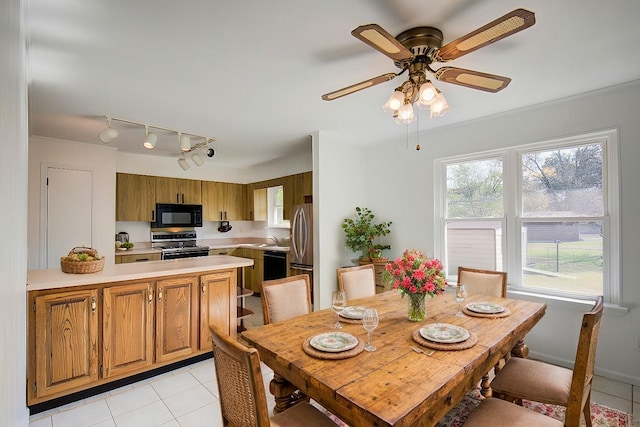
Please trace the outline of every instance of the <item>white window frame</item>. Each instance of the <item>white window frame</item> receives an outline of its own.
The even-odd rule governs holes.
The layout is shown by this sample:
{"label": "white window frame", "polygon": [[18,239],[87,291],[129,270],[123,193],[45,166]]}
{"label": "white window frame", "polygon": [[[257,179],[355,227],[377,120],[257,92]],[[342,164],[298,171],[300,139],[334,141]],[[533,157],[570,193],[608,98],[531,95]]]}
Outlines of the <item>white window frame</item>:
{"label": "white window frame", "polygon": [[557,290],[536,289],[532,292],[530,288],[523,287],[521,281],[522,262],[521,247],[521,231],[522,221],[521,214],[522,198],[521,191],[520,156],[524,152],[598,143],[603,144],[603,191],[605,203],[603,215],[603,257],[605,261],[603,267],[603,295],[606,302],[615,305],[622,305],[620,251],[620,167],[618,129],[610,129],[502,149],[438,159],[434,160],[434,255],[446,262],[446,248],[445,228],[447,223],[452,221],[446,218],[446,165],[453,163],[470,162],[490,158],[503,157],[503,182],[504,218],[495,218],[496,222],[502,220],[504,225],[502,240],[503,265],[508,274],[510,291],[518,291],[542,296],[583,299],[583,295]]}

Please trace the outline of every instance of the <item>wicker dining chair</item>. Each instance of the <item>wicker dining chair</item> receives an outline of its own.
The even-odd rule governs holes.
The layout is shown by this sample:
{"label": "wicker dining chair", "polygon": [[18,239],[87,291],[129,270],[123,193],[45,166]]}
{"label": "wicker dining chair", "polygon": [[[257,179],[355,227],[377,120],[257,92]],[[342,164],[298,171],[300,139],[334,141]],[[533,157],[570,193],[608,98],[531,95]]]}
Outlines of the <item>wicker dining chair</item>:
{"label": "wicker dining chair", "polygon": [[261,300],[263,312],[263,321],[264,325],[288,319],[301,315],[308,314],[312,311],[311,299],[310,282],[308,273],[278,279],[263,281],[262,286],[262,296]]}
{"label": "wicker dining chair", "polygon": [[[464,267],[458,266],[458,274],[457,283],[465,284],[468,295],[480,295],[493,296],[505,298],[507,286],[507,273],[505,272]],[[484,397],[490,397],[489,388],[490,377],[489,374],[483,376],[481,381]],[[495,374],[500,370],[500,360],[494,369]],[[510,354],[506,354],[503,360],[508,360]]]}
{"label": "wicker dining chair", "polygon": [[502,271],[484,270],[459,266],[457,282],[466,285],[466,290],[469,295],[485,295],[505,298],[507,286],[507,273]]}
{"label": "wicker dining chair", "polygon": [[373,264],[365,264],[360,266],[337,268],[338,289],[344,291],[347,301],[351,300],[376,295],[375,272],[375,268]]}
{"label": "wicker dining chair", "polygon": [[246,347],[236,341],[215,326],[210,325],[213,347],[214,362],[219,394],[223,425],[237,427],[262,427],[271,426],[288,427],[292,426],[321,427],[328,426],[335,427],[335,423],[315,407],[308,403],[303,401],[284,411],[270,417],[267,402],[261,369],[260,357],[256,349]]}
{"label": "wicker dining chair", "polygon": [[514,402],[521,403],[523,399],[566,407],[565,425],[569,427],[578,426],[583,413],[587,427],[591,427],[591,405],[590,398],[595,360],[595,356],[603,307],[603,297],[599,296],[592,310],[583,315],[573,370],[539,361],[514,357],[510,359],[491,382],[491,387],[495,396]]}

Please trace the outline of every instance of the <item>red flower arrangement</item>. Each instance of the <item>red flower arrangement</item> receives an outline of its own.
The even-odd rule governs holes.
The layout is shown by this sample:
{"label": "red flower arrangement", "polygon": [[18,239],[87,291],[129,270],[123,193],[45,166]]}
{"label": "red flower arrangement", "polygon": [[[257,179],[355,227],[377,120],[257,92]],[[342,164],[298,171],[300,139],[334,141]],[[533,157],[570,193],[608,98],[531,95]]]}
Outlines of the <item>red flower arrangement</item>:
{"label": "red flower arrangement", "polygon": [[433,296],[443,294],[447,284],[441,262],[437,259],[430,259],[425,254],[418,250],[414,249],[410,250],[408,249],[403,252],[402,256],[387,264],[383,276],[384,280],[388,281],[392,281],[393,289],[399,289],[403,297],[407,294],[413,295],[422,294]]}

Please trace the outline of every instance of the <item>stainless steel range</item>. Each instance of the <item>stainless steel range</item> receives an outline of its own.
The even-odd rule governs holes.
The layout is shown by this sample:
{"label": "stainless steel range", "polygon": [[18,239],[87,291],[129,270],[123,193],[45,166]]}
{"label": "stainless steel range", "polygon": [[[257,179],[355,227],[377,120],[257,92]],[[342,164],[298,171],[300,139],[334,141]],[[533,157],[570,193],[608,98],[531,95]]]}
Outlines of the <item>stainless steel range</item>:
{"label": "stainless steel range", "polygon": [[192,228],[173,229],[151,229],[151,247],[162,250],[161,259],[166,260],[173,259],[205,256],[209,256],[209,247],[205,246],[197,246],[196,241],[196,231]]}

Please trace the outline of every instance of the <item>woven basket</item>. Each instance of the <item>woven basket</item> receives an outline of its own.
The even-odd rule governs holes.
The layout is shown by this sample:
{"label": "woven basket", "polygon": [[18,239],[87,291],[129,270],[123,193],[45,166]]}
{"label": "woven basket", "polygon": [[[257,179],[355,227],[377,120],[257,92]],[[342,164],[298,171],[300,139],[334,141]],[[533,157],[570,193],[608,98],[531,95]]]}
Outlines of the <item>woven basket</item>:
{"label": "woven basket", "polygon": [[[104,257],[96,260],[86,261],[75,261],[67,259],[67,257],[61,257],[60,261],[62,272],[67,273],[78,274],[93,273],[101,271],[104,267],[105,261]],[[74,247],[69,253],[69,255],[76,253],[96,253],[95,249],[84,247]]]}

